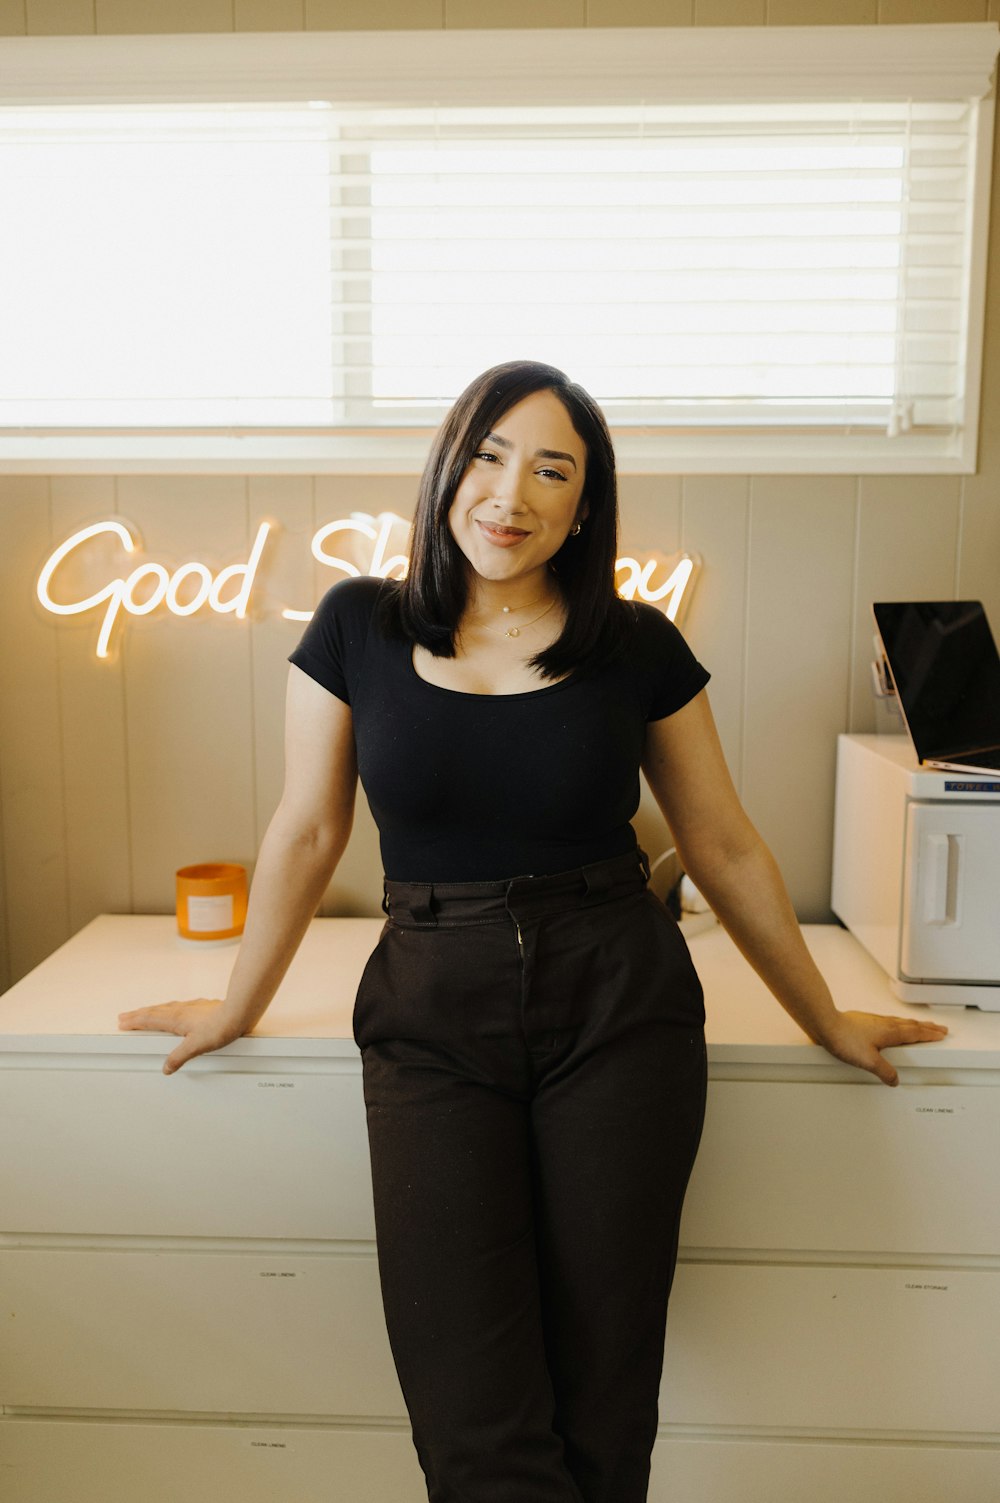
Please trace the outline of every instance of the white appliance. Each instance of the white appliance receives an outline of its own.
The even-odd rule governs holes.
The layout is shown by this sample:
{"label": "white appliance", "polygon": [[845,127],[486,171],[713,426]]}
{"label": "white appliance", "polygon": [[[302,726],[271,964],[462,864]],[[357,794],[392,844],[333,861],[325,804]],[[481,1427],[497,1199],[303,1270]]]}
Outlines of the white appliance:
{"label": "white appliance", "polygon": [[894,993],[905,1001],[975,1006],[1000,1012],[1000,778],[920,767],[908,736],[840,735],[838,743],[832,908],[838,917],[888,973]]}

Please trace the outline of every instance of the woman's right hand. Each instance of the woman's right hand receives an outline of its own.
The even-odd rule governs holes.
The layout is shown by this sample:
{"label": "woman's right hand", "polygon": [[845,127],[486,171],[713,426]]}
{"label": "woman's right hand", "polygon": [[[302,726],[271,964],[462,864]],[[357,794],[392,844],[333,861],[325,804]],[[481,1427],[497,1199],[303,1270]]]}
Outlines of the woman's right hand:
{"label": "woman's right hand", "polygon": [[220,1048],[241,1036],[240,1029],[223,1019],[221,999],[199,999],[187,1001],[173,1001],[121,1013],[118,1017],[118,1026],[121,1031],[144,1030],[182,1035],[184,1041],[165,1059],[162,1073],[170,1075],[195,1056]]}

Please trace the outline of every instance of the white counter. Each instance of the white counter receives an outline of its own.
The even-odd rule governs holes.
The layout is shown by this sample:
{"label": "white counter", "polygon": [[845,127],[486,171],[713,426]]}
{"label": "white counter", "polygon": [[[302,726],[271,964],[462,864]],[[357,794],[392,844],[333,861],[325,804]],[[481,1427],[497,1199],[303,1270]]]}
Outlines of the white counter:
{"label": "white counter", "polygon": [[[179,940],[172,916],[104,916],[92,922],[0,998],[0,1051],[62,1052],[70,1039],[80,1053],[166,1054],[172,1046],[161,1036],[116,1030],[118,1012],[167,1000],[224,995],[238,945],[203,946]],[[351,1027],[354,997],[363,966],[378,938],[380,919],[316,919],[312,923],[278,993],[253,1034],[226,1047],[221,1056],[356,1056]],[[772,997],[720,927],[696,935],[689,944],[705,990],[710,1063],[714,1064],[842,1069],[819,1046],[812,1044]],[[839,1007],[944,1022],[951,1032],[943,1042],[887,1052],[895,1067],[1000,1069],[1000,1016],[973,1009],[903,1003],[893,995],[883,972],[860,945],[839,926],[812,925],[802,931]],[[850,1078],[863,1078],[863,1072],[849,1071]]]}
{"label": "white counter", "polygon": [[[0,1354],[0,1466],[6,1503],[213,1503],[220,1495],[251,1503],[421,1503],[425,1496],[381,1319],[360,1060],[350,1029],[355,987],[380,928],[379,920],[316,920],[258,1030],[168,1078],[159,1069],[173,1037],[116,1030],[117,1013],[150,1002],[223,993],[237,948],[181,945],[170,917],[100,917],[0,999],[0,1305],[7,1319]],[[858,942],[837,927],[808,927],[805,936],[841,1007],[942,1019],[952,1031],[943,1042],[886,1051],[901,1074],[896,1091],[829,1057],[779,1007],[719,929],[690,942],[706,994],[710,1071],[707,1123],[684,1209],[649,1503],[942,1503],[981,1503],[1000,1496],[1000,1046],[1000,1014],[902,1003]]]}

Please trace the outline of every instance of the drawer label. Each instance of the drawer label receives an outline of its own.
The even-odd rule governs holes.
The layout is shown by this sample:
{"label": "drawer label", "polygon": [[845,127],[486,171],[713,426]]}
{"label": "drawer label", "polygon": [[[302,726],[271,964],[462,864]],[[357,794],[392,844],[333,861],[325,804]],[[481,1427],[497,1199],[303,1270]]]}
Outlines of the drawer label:
{"label": "drawer label", "polygon": [[276,1279],[274,1278],[289,1279],[293,1279],[298,1277],[297,1271],[259,1271],[259,1276],[262,1278]]}
{"label": "drawer label", "polygon": [[920,1290],[933,1290],[945,1292],[949,1290],[950,1286],[941,1284],[931,1283],[919,1283],[909,1282],[904,1284],[905,1289]]}
{"label": "drawer label", "polygon": [[290,1081],[258,1080],[256,1083],[258,1088],[275,1089],[295,1089],[295,1082]]}
{"label": "drawer label", "polygon": [[287,1449],[287,1443],[283,1442],[278,1442],[250,1441],[251,1448]]}

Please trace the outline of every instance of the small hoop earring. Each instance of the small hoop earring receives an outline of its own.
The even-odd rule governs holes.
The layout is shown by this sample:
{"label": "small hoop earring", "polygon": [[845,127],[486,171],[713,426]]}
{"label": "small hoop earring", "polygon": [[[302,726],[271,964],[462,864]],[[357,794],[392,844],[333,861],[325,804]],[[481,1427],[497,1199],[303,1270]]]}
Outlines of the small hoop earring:
{"label": "small hoop earring", "polygon": [[570,534],[573,536],[577,536],[581,531],[581,524],[578,522],[571,527]]}

